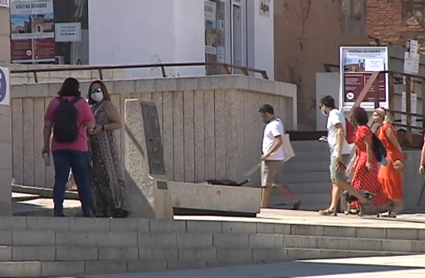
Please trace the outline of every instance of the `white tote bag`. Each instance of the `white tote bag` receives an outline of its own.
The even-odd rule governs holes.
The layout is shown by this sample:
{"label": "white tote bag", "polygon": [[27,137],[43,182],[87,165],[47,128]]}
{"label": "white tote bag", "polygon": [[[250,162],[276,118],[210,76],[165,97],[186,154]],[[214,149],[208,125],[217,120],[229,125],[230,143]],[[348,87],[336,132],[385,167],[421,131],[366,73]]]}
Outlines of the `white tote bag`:
{"label": "white tote bag", "polygon": [[285,157],[284,162],[288,162],[287,161],[295,156],[295,154],[293,150],[292,146],[290,142],[290,139],[289,134],[284,134],[282,138],[282,143],[284,151],[284,155]]}

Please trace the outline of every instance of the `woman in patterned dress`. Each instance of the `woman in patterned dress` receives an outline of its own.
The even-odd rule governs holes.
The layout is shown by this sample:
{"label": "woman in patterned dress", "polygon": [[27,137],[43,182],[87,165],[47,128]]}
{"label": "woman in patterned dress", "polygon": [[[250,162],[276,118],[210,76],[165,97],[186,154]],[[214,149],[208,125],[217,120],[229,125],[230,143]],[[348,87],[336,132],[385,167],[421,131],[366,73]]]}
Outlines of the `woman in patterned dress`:
{"label": "woman in patterned dress", "polygon": [[[373,134],[368,125],[368,116],[366,111],[360,107],[356,107],[353,111],[352,118],[356,127],[356,133],[355,144],[357,148],[357,159],[354,168],[354,174],[352,182],[353,187],[358,190],[368,191],[374,194],[373,201],[373,205],[380,206],[387,204],[390,200],[384,195],[382,187],[378,179],[378,162],[373,152],[372,138]],[[359,208],[358,203],[354,201],[351,205]]]}
{"label": "woman in patterned dress", "polygon": [[381,216],[394,218],[403,210],[402,195],[402,175],[393,165],[398,161],[398,163],[405,161],[401,147],[398,142],[395,129],[392,125],[393,122],[390,115],[389,116],[384,108],[376,108],[373,114],[373,118],[374,122],[379,124],[378,136],[387,150],[387,158],[388,165],[380,167],[378,178],[382,185],[384,194],[392,201],[393,209],[385,214],[381,214]]}
{"label": "woman in patterned dress", "polygon": [[96,120],[96,125],[89,138],[90,154],[90,173],[93,203],[94,210],[97,217],[111,217],[122,218],[128,216],[128,211],[126,207],[126,193],[124,181],[122,177],[121,164],[118,155],[118,149],[115,138],[114,131],[122,128],[121,118],[117,109],[112,103],[106,87],[102,81],[93,81],[89,88],[88,101],[92,108],[93,113]]}

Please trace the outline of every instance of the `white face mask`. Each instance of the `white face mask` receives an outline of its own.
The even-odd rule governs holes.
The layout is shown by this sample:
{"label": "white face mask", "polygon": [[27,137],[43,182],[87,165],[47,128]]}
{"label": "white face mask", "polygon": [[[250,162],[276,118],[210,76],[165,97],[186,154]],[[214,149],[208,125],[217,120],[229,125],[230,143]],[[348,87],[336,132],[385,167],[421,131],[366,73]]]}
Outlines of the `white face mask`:
{"label": "white face mask", "polygon": [[98,103],[102,101],[103,99],[103,93],[101,89],[94,89],[91,94],[91,98],[96,102]]}

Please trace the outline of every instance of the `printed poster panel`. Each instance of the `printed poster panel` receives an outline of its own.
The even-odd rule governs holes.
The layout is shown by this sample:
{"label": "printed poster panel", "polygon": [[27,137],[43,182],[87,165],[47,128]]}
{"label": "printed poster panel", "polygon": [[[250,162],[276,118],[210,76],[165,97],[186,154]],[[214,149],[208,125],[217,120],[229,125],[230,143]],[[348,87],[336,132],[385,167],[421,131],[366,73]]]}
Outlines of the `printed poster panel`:
{"label": "printed poster panel", "polygon": [[0,67],[0,105],[10,105],[10,87],[9,78],[10,74],[9,72],[9,68],[4,67]]}
{"label": "printed poster panel", "polygon": [[[358,46],[360,47],[340,47],[340,101],[341,107],[345,110],[351,109],[373,72],[380,71],[384,71],[388,70],[388,51],[387,47]],[[388,108],[388,86],[388,74],[381,74],[379,77],[379,97],[380,107]],[[360,106],[366,109],[374,109],[374,105],[375,95],[374,86],[372,86],[366,95]]]}
{"label": "printed poster panel", "polygon": [[53,0],[11,0],[11,57],[13,63],[48,62],[55,60],[55,44]]}
{"label": "printed poster panel", "polygon": [[9,5],[9,0],[0,0],[0,7],[7,8],[9,8],[10,4]]}

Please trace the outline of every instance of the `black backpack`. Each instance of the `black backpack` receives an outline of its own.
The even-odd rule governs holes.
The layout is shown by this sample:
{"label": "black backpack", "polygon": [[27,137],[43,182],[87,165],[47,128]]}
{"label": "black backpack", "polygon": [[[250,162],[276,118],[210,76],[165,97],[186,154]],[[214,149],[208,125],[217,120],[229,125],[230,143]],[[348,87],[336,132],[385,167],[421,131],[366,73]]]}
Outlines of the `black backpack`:
{"label": "black backpack", "polygon": [[54,113],[54,118],[53,133],[55,141],[59,143],[74,143],[78,138],[79,125],[78,122],[78,110],[76,104],[82,97],[76,97],[70,101],[66,98],[58,97],[59,104],[57,108]]}
{"label": "black backpack", "polygon": [[387,159],[386,161],[387,151],[380,139],[372,132],[372,137],[373,151],[374,155],[378,162],[385,166],[387,165]]}

